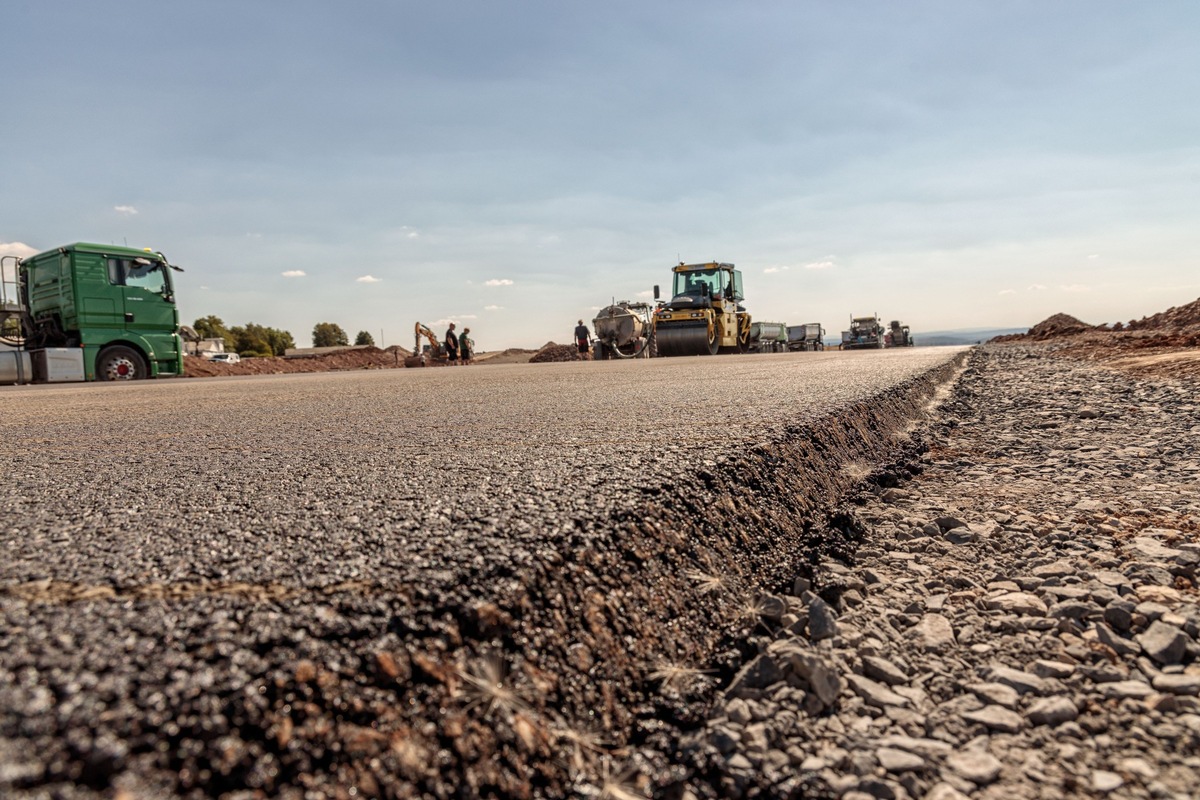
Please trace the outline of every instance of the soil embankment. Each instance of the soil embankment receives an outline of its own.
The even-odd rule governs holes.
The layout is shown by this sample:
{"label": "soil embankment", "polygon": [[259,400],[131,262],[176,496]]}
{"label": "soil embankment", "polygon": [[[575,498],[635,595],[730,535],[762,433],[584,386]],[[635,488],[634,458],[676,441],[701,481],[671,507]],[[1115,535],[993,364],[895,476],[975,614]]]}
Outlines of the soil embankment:
{"label": "soil embankment", "polygon": [[1066,314],[1056,314],[1036,325],[1026,333],[996,337],[995,342],[1038,342],[1048,345],[1056,355],[1091,361],[1145,376],[1200,377],[1200,298],[1193,302],[1136,320],[1105,325],[1090,325]]}

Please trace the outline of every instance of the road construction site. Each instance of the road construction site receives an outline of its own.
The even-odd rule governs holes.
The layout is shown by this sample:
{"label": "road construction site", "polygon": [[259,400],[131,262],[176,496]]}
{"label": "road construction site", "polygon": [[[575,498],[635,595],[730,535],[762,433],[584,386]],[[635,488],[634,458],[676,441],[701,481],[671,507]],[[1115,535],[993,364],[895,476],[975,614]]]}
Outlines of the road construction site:
{"label": "road construction site", "polygon": [[[916,447],[910,435],[938,392],[959,370],[966,352],[936,347],[862,354],[820,353],[498,366],[485,370],[386,370],[2,390],[8,410],[3,452],[13,477],[0,496],[6,529],[0,561],[0,706],[22,711],[2,717],[0,787],[12,792],[59,792],[60,796],[211,796],[249,789],[276,796],[594,796],[631,782],[655,793],[705,785],[705,776],[673,754],[682,734],[703,724],[714,694],[748,659],[743,636],[757,625],[757,598],[791,588],[817,561],[853,547],[840,502],[857,486]],[[680,673],[699,676],[699,693],[669,690]],[[706,592],[708,581],[724,581],[734,591]]]}

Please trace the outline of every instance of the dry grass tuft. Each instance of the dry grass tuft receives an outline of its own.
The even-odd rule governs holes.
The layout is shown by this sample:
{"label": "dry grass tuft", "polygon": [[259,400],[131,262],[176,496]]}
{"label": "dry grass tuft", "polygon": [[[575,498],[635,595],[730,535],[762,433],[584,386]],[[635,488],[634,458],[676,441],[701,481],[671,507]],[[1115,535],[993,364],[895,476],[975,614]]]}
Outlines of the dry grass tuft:
{"label": "dry grass tuft", "polygon": [[614,772],[606,762],[602,774],[602,785],[600,791],[600,800],[649,800],[647,796],[636,783],[636,772],[631,768],[627,768]]}
{"label": "dry grass tuft", "polygon": [[568,767],[575,773],[582,772],[590,766],[600,754],[604,753],[608,745],[599,733],[589,730],[571,726],[562,718],[558,716],[551,729],[556,738],[569,748],[567,763]]}
{"label": "dry grass tuft", "polygon": [[695,586],[701,595],[719,592],[727,589],[728,585],[726,579],[722,576],[711,574],[698,570],[688,570],[685,575]]}
{"label": "dry grass tuft", "polygon": [[668,688],[683,692],[687,692],[707,672],[690,666],[676,664],[660,663],[648,676],[651,680],[658,681],[662,688]]}
{"label": "dry grass tuft", "polygon": [[873,470],[871,466],[861,461],[850,461],[841,466],[841,473],[853,482],[860,482],[866,479],[872,474]]}
{"label": "dry grass tuft", "polygon": [[468,666],[468,670],[458,672],[466,686],[466,693],[471,699],[466,708],[484,707],[485,718],[500,712],[510,715],[518,711],[528,711],[528,706],[508,682],[507,669],[501,656],[492,654],[482,658]]}

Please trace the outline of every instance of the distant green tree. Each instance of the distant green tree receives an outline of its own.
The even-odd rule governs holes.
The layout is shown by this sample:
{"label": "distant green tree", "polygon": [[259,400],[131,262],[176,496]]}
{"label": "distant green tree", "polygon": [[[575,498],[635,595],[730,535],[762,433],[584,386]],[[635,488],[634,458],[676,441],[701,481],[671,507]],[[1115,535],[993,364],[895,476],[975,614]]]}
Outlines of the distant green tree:
{"label": "distant green tree", "polygon": [[220,317],[210,315],[194,320],[193,327],[201,338],[220,338],[224,340],[226,351],[237,352],[237,341]]}
{"label": "distant green tree", "polygon": [[289,332],[247,322],[246,326],[238,326],[230,329],[230,333],[234,340],[234,351],[243,356],[258,357],[282,356],[287,349],[295,347],[294,339]]}
{"label": "distant green tree", "polygon": [[356,337],[354,344],[357,346],[367,345],[365,346],[374,346],[375,342],[372,336],[369,332],[364,330],[359,332]]}
{"label": "distant green tree", "polygon": [[348,336],[340,326],[334,323],[322,322],[315,326],[312,333],[313,347],[349,346]]}

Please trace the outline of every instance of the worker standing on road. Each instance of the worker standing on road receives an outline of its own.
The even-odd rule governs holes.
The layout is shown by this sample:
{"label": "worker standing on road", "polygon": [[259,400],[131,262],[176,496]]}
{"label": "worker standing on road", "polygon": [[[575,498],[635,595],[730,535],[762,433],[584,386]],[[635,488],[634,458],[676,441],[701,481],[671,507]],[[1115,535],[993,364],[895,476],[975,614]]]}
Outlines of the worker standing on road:
{"label": "worker standing on road", "polygon": [[453,365],[457,362],[458,356],[458,336],[454,333],[455,327],[455,323],[451,322],[445,335],[444,340],[444,344],[449,364]]}
{"label": "worker standing on road", "polygon": [[458,340],[459,348],[460,363],[465,366],[469,364],[474,350],[473,341],[469,338],[470,328],[465,326]]}
{"label": "worker standing on road", "polygon": [[582,319],[580,319],[575,330],[574,335],[578,349],[579,357],[582,360],[587,360],[590,352],[590,333],[588,329],[584,324]]}

